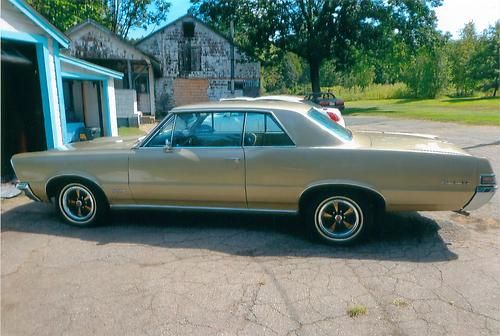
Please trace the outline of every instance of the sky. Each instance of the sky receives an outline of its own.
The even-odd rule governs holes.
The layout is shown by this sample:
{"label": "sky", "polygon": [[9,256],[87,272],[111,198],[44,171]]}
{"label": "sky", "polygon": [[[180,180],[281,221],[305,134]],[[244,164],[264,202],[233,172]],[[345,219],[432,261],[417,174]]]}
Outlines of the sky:
{"label": "sky", "polygon": [[[456,39],[459,35],[459,32],[467,22],[474,21],[476,25],[476,29],[480,32],[496,22],[496,20],[500,20],[500,0],[443,0],[443,5],[435,10],[438,18],[438,29],[444,32],[450,32]],[[190,4],[190,0],[171,0],[172,5],[167,18],[166,23],[170,22],[187,13]],[[134,30],[129,37],[134,38],[138,38],[146,35],[161,27],[151,27],[147,30]]]}

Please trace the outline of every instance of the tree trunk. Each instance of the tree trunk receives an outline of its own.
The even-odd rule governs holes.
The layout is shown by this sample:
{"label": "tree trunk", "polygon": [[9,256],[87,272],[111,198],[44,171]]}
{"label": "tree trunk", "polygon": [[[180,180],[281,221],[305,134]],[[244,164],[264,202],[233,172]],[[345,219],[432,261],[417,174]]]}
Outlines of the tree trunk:
{"label": "tree trunk", "polygon": [[315,58],[311,58],[307,61],[309,61],[310,71],[310,76],[312,91],[314,93],[319,92],[321,91],[320,84],[320,77],[319,73],[320,69],[320,65],[321,61],[319,59]]}

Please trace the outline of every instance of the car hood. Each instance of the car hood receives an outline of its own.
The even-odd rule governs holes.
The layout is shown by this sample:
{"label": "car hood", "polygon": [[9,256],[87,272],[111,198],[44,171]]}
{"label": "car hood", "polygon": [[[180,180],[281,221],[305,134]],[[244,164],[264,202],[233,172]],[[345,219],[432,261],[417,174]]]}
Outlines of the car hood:
{"label": "car hood", "polygon": [[462,155],[469,155],[467,152],[451,143],[441,139],[433,135],[408,133],[368,131],[366,132],[356,132],[354,137],[358,137],[364,145],[376,150],[389,150],[410,151]]}
{"label": "car hood", "polygon": [[119,150],[130,149],[137,143],[138,139],[137,137],[104,137],[98,138],[88,141],[76,142],[64,145],[58,148],[58,150],[73,150],[86,151],[109,150]]}

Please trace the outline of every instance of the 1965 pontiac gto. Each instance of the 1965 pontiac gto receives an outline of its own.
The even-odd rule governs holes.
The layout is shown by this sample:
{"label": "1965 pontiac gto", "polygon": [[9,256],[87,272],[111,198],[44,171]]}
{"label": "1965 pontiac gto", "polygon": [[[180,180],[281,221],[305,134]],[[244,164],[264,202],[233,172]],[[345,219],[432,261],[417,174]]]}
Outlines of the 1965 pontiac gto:
{"label": "1965 pontiac gto", "polygon": [[295,213],[302,216],[309,232],[316,237],[333,244],[346,244],[359,240],[374,223],[374,212],[379,209],[388,211],[445,210],[467,211],[476,209],[488,202],[496,190],[496,178],[487,159],[474,157],[449,143],[427,135],[374,132],[353,132],[336,124],[316,110],[304,104],[280,102],[232,102],[228,101],[180,107],[173,110],[158,126],[142,139],[107,138],[72,144],[56,150],[15,155],[11,161],[20,181],[18,187],[36,201],[52,201],[63,219],[71,225],[89,226],[101,223],[109,208],[163,208],[258,212]]}

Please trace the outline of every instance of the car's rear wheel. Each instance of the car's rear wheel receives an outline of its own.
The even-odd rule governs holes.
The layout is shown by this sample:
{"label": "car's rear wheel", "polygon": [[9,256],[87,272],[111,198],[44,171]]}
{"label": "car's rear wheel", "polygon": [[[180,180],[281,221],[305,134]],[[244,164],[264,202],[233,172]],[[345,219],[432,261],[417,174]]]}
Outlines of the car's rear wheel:
{"label": "car's rear wheel", "polygon": [[312,237],[334,245],[348,245],[359,241],[365,237],[373,221],[373,215],[372,206],[369,199],[360,194],[352,192],[341,192],[337,194],[329,193],[324,193],[316,197],[310,202],[306,212],[306,218],[308,230]]}
{"label": "car's rear wheel", "polygon": [[81,227],[87,227],[99,224],[107,212],[108,208],[108,204],[102,192],[93,186],[78,182],[72,182],[66,184],[61,187],[57,196],[56,208],[62,219],[68,224]]}

